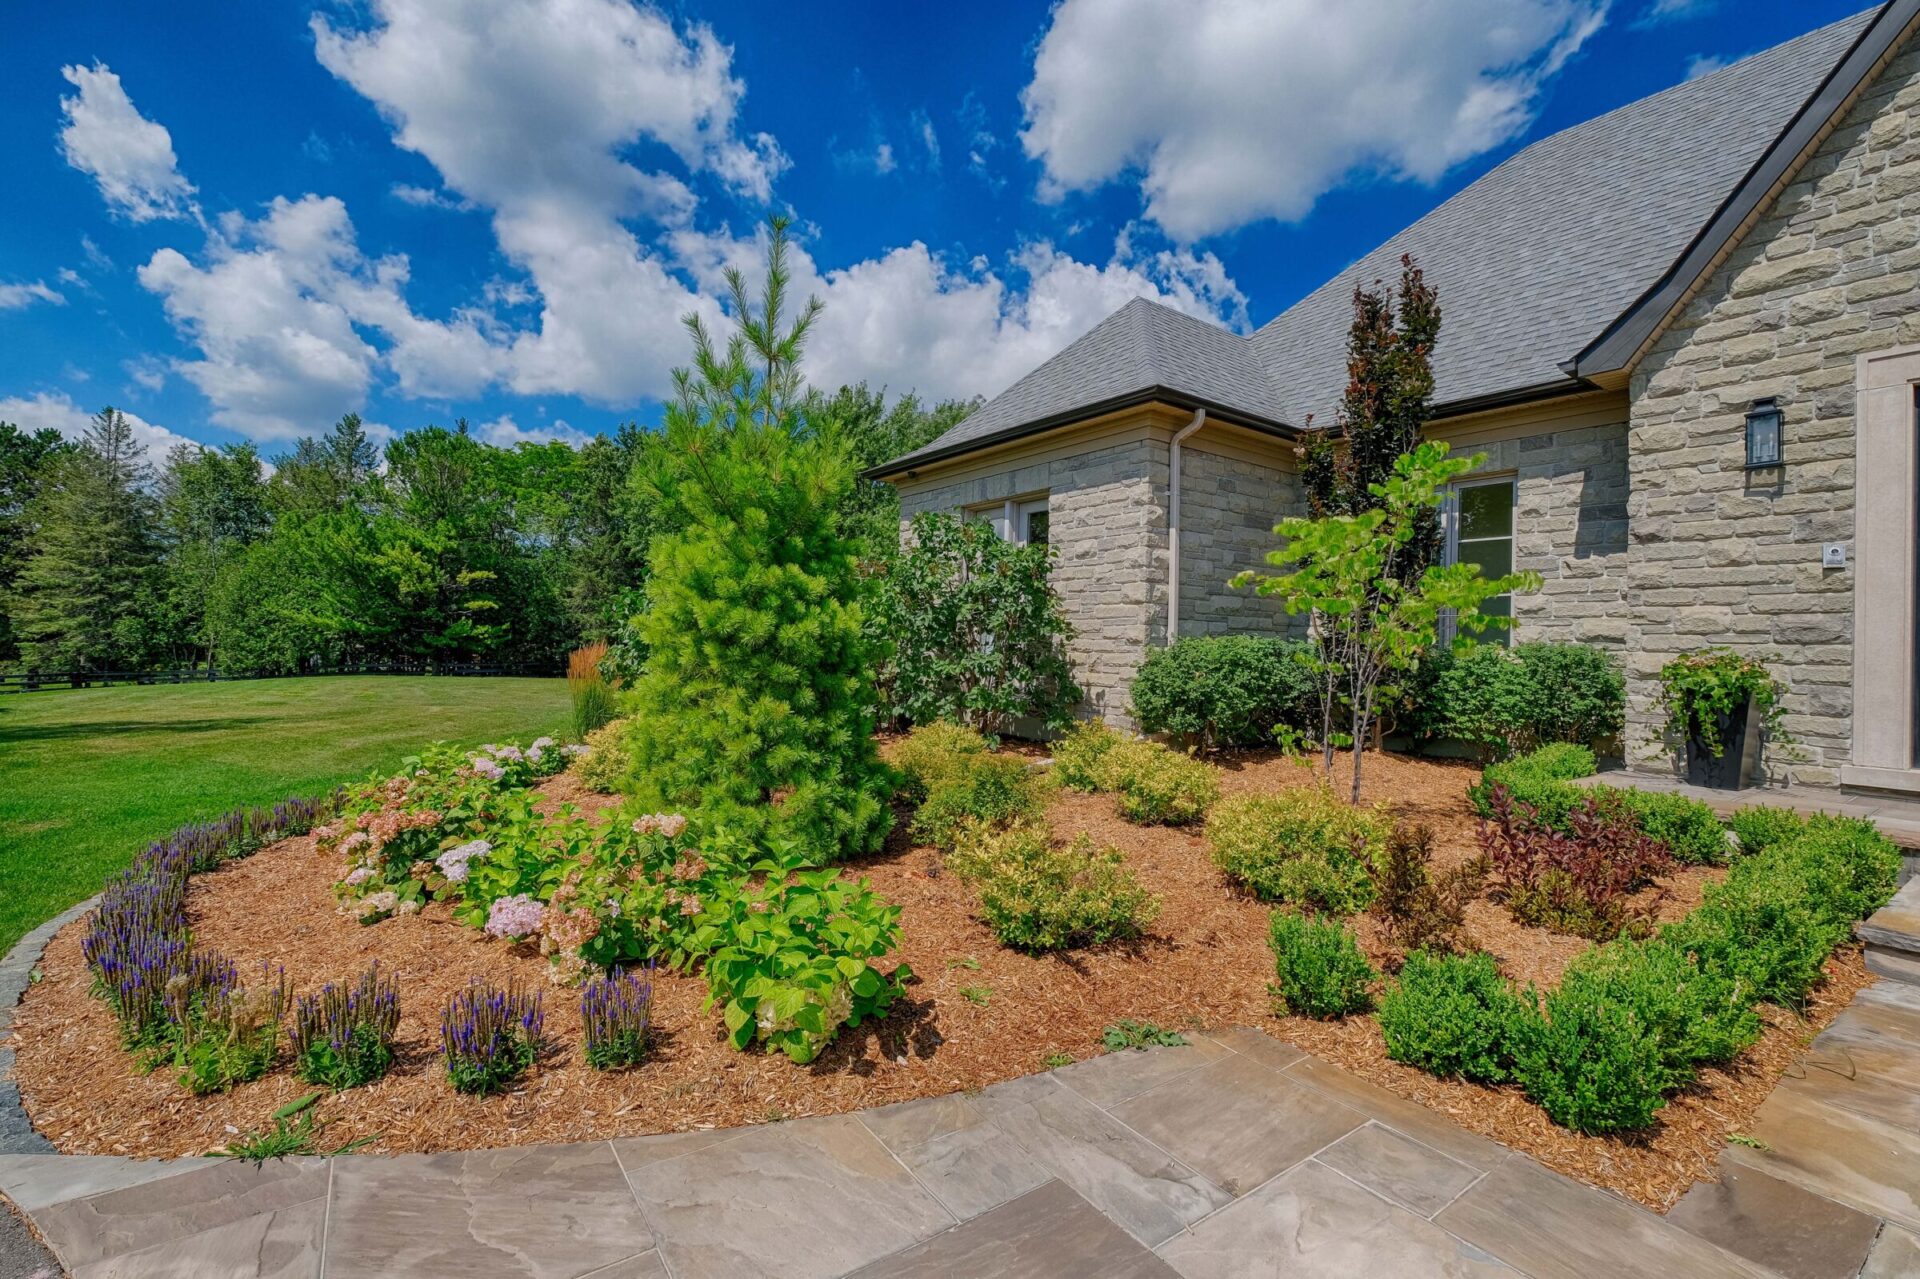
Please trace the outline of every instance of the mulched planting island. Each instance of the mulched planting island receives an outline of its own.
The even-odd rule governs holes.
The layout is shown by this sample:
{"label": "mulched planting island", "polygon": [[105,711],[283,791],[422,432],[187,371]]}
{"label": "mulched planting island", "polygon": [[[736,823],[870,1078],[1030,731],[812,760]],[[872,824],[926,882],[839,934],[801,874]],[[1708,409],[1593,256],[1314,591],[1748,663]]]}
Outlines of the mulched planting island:
{"label": "mulched planting island", "polygon": [[[1702,1176],[1812,1039],[1871,979],[1855,949],[1837,951],[1805,1011],[1760,1007],[1768,1029],[1729,1069],[1704,1068],[1696,1085],[1674,1096],[1648,1132],[1628,1138],[1586,1138],[1554,1125],[1517,1090],[1448,1082],[1390,1061],[1372,1016],[1323,1023],[1273,1014],[1267,906],[1231,888],[1196,830],[1133,826],[1116,816],[1113,797],[1065,792],[1049,808],[1055,832],[1115,844],[1164,907],[1141,941],[1038,958],[1007,951],[972,914],[973,896],[931,849],[911,845],[904,810],[884,852],[846,867],[903,909],[900,952],[918,978],[886,1020],[847,1031],[810,1066],[730,1048],[698,978],[661,972],[654,977],[657,1047],[647,1063],[627,1072],[597,1073],[581,1060],[577,992],[550,984],[539,954],[454,923],[445,904],[365,927],[337,912],[330,890],[342,861],[298,837],[191,879],[188,906],[196,942],[233,957],[244,976],[265,962],[284,966],[298,991],[356,977],[374,960],[399,978],[402,1012],[395,1068],[376,1084],[323,1097],[316,1109],[327,1148],[359,1137],[368,1151],[441,1151],[741,1125],[838,1112],[979,1087],[1043,1069],[1050,1055],[1095,1056],[1104,1027],[1126,1017],[1177,1029],[1253,1025],[1574,1176],[1664,1210]],[[275,1109],[314,1090],[286,1066],[222,1095],[192,1097],[169,1070],[138,1074],[105,1004],[92,996],[77,923],[54,939],[15,1019],[16,1077],[33,1122],[62,1152],[151,1156],[197,1155],[264,1127]],[[458,1096],[447,1083],[438,1056],[439,1010],[475,976],[545,991],[548,1047],[536,1070],[513,1092],[495,1097]],[[1436,870],[1474,855],[1476,822],[1464,794],[1477,773],[1466,764],[1370,755],[1366,798],[1434,829]],[[1512,979],[1548,987],[1590,942],[1515,925],[1501,906],[1483,899],[1469,907],[1468,931]],[[1271,752],[1222,757],[1222,793],[1267,793],[1311,782],[1313,773]],[[1721,870],[1684,868],[1663,880],[1660,919],[1682,917]],[[1374,963],[1391,968],[1398,955],[1369,915],[1351,921]],[[606,806],[564,775],[540,786],[548,805]]]}

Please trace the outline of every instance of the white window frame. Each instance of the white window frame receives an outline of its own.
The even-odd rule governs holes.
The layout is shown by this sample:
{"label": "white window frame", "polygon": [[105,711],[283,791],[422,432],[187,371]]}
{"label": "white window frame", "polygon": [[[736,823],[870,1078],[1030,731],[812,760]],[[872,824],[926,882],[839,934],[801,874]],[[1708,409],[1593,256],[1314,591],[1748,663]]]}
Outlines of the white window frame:
{"label": "white window frame", "polygon": [[969,508],[965,513],[967,518],[989,521],[1000,538],[1022,546],[1029,544],[1029,518],[1035,514],[1049,514],[1049,496],[1044,494],[1023,498],[1009,498],[995,506]]}
{"label": "white window frame", "polygon": [[[1509,490],[1511,515],[1508,532],[1505,536],[1511,547],[1510,563],[1517,564],[1518,506],[1518,480],[1516,474],[1479,477],[1450,484],[1440,512],[1444,537],[1442,563],[1449,567],[1459,562],[1459,535],[1460,493],[1466,489],[1503,485]],[[1456,636],[1457,628],[1452,610],[1446,610],[1440,619],[1439,636],[1442,642],[1451,643]],[[1481,631],[1479,639],[1509,645],[1515,641],[1514,625],[1502,630]],[[1468,539],[1470,542],[1489,542],[1503,539],[1491,537]],[[1510,616],[1513,598],[1510,592],[1506,597],[1509,601]]]}

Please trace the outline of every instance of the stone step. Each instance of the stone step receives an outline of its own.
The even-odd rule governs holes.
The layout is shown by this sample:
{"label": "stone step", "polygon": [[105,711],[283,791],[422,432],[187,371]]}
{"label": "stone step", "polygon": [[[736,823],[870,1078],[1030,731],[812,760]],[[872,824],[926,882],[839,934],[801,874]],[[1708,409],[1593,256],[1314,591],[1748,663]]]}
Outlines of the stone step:
{"label": "stone step", "polygon": [[1920,985],[1920,877],[1908,881],[1884,908],[1855,926],[1855,933],[1865,946],[1865,959],[1870,970],[1887,979]]}

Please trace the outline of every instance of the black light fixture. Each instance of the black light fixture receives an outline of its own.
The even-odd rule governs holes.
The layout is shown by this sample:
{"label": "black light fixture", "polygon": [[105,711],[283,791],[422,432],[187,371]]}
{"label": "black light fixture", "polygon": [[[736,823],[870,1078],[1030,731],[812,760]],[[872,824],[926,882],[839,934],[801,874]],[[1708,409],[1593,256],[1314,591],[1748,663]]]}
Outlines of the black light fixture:
{"label": "black light fixture", "polygon": [[1775,397],[1765,397],[1754,400],[1745,417],[1746,445],[1746,467],[1750,469],[1780,466],[1784,415]]}

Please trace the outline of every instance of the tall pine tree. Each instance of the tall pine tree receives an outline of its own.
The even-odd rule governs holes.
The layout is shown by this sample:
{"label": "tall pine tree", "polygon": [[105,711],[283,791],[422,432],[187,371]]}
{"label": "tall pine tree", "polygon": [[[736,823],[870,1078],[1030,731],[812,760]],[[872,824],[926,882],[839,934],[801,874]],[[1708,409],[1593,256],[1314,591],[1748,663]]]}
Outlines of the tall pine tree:
{"label": "tall pine tree", "polygon": [[890,823],[889,787],[872,739],[877,701],[871,681],[876,655],[864,633],[856,546],[840,528],[839,511],[854,479],[852,462],[833,419],[812,416],[800,399],[799,356],[820,304],[811,298],[788,325],[785,221],[773,220],[766,282],[756,308],[738,271],[729,273],[737,331],[722,352],[695,316],[686,321],[694,341],[694,368],[676,372],[677,394],[666,413],[666,439],[652,483],[666,532],[653,543],[649,604],[640,626],[649,657],[635,689],[635,803],[644,808],[678,808],[749,835],[794,839],[823,861],[877,848]]}
{"label": "tall pine tree", "polygon": [[126,416],[108,406],[93,418],[78,449],[56,459],[30,512],[37,541],[16,582],[13,618],[23,659],[31,670],[135,668],[146,661],[152,640],[150,618],[157,557],[153,531],[152,475]]}

